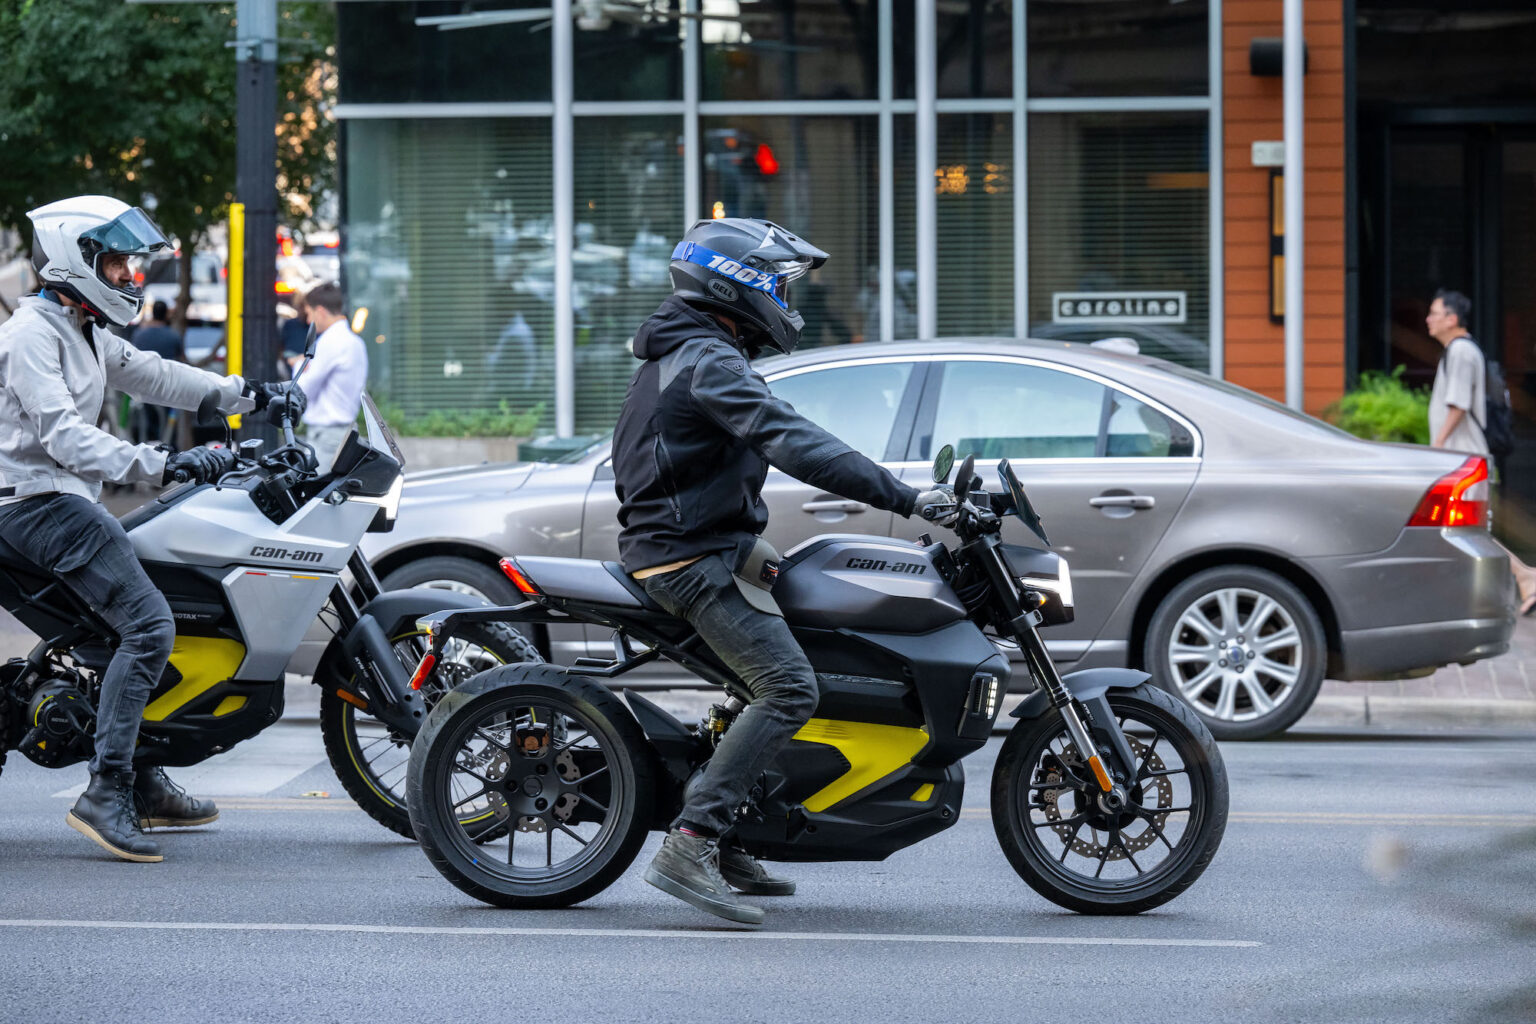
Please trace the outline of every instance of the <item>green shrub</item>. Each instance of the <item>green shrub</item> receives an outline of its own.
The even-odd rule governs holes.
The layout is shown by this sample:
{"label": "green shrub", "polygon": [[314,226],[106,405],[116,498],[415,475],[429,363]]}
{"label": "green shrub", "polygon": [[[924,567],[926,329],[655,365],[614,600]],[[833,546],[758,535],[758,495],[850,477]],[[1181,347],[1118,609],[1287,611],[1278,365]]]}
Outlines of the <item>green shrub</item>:
{"label": "green shrub", "polygon": [[1350,433],[1368,440],[1428,444],[1430,440],[1428,426],[1429,390],[1424,388],[1410,388],[1402,382],[1403,366],[1397,366],[1389,373],[1369,371],[1362,374],[1360,385],[1324,410],[1324,418]]}
{"label": "green shrub", "polygon": [[385,396],[373,396],[381,414],[398,436],[467,438],[478,437],[528,437],[535,431],[543,415],[544,404],[540,403],[522,412],[513,413],[509,401],[501,400],[496,410],[434,410],[424,415],[409,415]]}

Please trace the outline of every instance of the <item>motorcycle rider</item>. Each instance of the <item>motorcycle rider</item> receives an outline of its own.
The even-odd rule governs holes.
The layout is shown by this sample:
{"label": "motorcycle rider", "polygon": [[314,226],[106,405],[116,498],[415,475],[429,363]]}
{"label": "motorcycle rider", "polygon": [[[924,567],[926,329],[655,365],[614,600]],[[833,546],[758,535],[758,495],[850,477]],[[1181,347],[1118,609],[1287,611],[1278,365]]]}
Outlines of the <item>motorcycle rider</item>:
{"label": "motorcycle rider", "polygon": [[776,398],[748,361],[767,351],[792,352],[804,323],[787,301],[787,284],[827,260],[827,253],[766,220],[728,218],[698,221],[675,248],[669,267],[674,291],[634,336],[634,356],[645,361],[630,383],[615,431],[613,448],[622,565],[665,610],[689,621],[709,647],[746,685],[753,699],[721,739],[701,777],[690,784],[683,810],[645,874],[647,882],[707,912],[742,923],[759,924],[764,912],[733,893],[790,895],[794,882],[774,877],[728,837],[735,818],[758,776],[814,711],[819,697],[815,675],[768,591],[777,571],[776,557],[759,536],[768,522],[761,492],[769,466],[833,493],[908,517],[929,508],[928,518],[944,524],[954,520],[954,497],[942,490],[919,492]]}
{"label": "motorcycle rider", "polygon": [[67,815],[67,823],[122,860],[157,863],[164,858],[143,827],[204,825],[219,816],[213,802],[191,798],[156,767],[133,770],[141,713],[167,664],[176,630],[166,600],[150,582],[118,520],[98,502],[103,481],[166,483],[177,477],[207,482],[233,466],[233,454],[225,449],[195,448],[184,452],[124,441],[95,426],[108,385],[149,403],[193,409],[210,389],[218,389],[225,414],[303,405],[303,393],[287,384],[266,384],[210,373],[136,348],[108,329],[125,327],[141,310],[145,296],[134,280],[138,261],[171,246],[144,211],[107,196],[81,196],[41,206],[28,214],[34,226],[33,263],[42,287],[36,295],[22,298],[15,314],[0,327],[0,543],[53,575],[115,630],[120,642],[101,676],[90,784]]}

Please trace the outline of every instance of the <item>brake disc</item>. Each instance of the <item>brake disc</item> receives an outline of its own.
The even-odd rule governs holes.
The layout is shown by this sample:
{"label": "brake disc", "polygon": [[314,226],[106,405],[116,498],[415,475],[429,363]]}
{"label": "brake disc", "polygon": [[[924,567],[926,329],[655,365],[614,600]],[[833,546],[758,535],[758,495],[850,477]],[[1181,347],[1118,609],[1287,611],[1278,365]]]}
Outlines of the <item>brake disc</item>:
{"label": "brake disc", "polygon": [[[1051,830],[1078,855],[1096,860],[1124,860],[1128,849],[1131,854],[1142,851],[1157,841],[1157,833],[1165,827],[1167,814],[1154,814],[1152,823],[1133,836],[1121,830],[1119,843],[1107,848],[1100,840],[1101,834],[1106,842],[1112,834],[1102,814],[1095,814],[1079,827],[1063,824],[1053,825]],[[1062,797],[1071,797],[1073,803],[1071,817],[1079,816],[1088,805],[1088,796],[1074,787],[1066,786],[1041,791],[1038,806],[1050,823],[1063,821],[1061,803]],[[1167,776],[1156,776],[1139,782],[1143,798],[1141,803],[1144,808],[1148,807],[1147,795],[1156,795],[1156,808],[1172,807],[1173,785]],[[1156,772],[1165,770],[1165,764],[1154,750],[1149,755],[1147,745],[1133,735],[1126,738],[1143,769]],[[1088,777],[1088,769],[1074,746],[1068,743],[1059,756],[1062,764],[1079,777]],[[1064,773],[1050,770],[1041,781],[1051,783],[1065,780]]]}

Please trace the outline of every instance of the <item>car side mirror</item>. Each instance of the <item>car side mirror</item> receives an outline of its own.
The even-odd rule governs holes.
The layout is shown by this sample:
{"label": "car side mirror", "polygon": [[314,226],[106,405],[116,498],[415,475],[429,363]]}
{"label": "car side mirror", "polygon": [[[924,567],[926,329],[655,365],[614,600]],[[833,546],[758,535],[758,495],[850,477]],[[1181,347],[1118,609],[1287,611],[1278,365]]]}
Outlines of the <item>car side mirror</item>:
{"label": "car side mirror", "polygon": [[933,479],[936,484],[946,483],[953,466],[955,451],[953,445],[945,444],[939,451],[935,457],[933,465]]}

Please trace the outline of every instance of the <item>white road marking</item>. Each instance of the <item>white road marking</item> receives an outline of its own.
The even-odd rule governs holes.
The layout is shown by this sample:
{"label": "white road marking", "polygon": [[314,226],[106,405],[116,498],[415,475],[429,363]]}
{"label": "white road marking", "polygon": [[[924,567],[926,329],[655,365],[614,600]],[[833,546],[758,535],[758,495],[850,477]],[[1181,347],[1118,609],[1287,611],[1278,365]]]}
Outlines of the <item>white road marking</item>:
{"label": "white road marking", "polygon": [[300,932],[446,936],[616,938],[651,939],[728,939],[929,944],[1102,946],[1254,948],[1264,945],[1259,941],[1211,939],[978,935],[943,935],[768,931],[569,928],[461,927],[311,923],[163,922],[24,919],[0,919],[0,928],[272,932]]}

